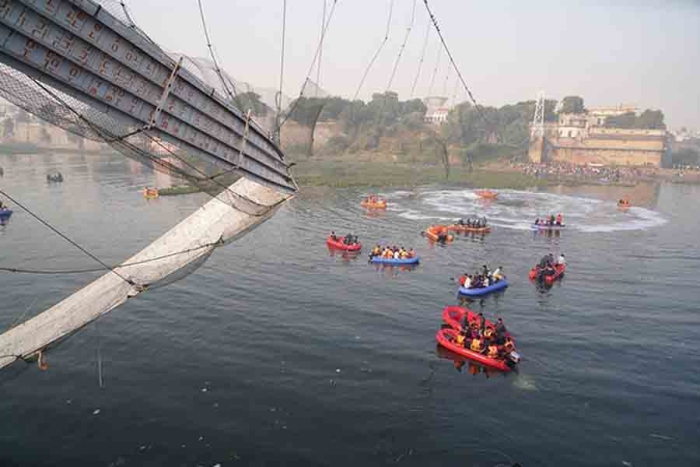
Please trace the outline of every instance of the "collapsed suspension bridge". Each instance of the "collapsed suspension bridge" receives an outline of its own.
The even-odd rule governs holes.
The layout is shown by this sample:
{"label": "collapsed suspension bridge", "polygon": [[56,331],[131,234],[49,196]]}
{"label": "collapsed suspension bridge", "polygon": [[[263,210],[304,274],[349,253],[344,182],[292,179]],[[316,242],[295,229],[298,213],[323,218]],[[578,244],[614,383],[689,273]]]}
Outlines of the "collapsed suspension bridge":
{"label": "collapsed suspension bridge", "polygon": [[167,233],[123,264],[115,267],[105,266],[106,274],[53,307],[0,335],[0,369],[17,360],[39,355],[52,344],[78,330],[124,302],[184,268],[193,268],[202,263],[216,248],[264,221],[297,190],[283,153],[267,132],[234,106],[226,94],[197,76],[197,63],[186,57],[169,55],[133,24],[126,13],[115,2],[86,0],[1,0],[0,5],[0,94],[23,109],[80,136],[107,143],[122,153],[154,168],[203,186],[219,185],[218,195]]}

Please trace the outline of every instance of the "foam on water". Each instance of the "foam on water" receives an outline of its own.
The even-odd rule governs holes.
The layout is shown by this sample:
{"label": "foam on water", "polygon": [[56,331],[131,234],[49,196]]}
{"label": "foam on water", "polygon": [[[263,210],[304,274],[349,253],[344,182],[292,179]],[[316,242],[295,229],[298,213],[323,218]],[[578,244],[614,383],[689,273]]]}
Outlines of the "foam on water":
{"label": "foam on water", "polygon": [[551,214],[562,213],[570,229],[589,233],[622,231],[645,230],[665,224],[668,221],[655,211],[635,206],[625,212],[618,210],[615,202],[582,197],[543,192],[535,192],[512,190],[500,190],[498,200],[486,200],[479,197],[471,190],[436,190],[410,194],[416,198],[411,199],[411,207],[404,206],[402,202],[408,192],[398,192],[386,195],[396,201],[392,205],[392,210],[399,212],[399,216],[411,220],[431,220],[446,221],[473,216],[487,217],[493,226],[516,230],[528,230],[536,218],[542,218]]}

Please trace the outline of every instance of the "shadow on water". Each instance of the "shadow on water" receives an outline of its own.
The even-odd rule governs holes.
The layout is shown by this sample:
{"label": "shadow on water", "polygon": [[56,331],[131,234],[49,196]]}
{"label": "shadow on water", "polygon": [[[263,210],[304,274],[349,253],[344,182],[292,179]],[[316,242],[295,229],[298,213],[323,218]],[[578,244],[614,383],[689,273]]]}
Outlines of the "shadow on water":
{"label": "shadow on water", "polygon": [[[507,377],[508,373],[500,371],[496,369],[490,368],[475,362],[463,356],[457,354],[438,345],[436,348],[436,354],[442,359],[448,360],[452,361],[455,370],[459,372],[463,372],[465,366],[467,367],[468,373],[474,376],[482,373],[487,379],[493,376],[499,376]],[[517,372],[517,368],[511,371],[513,372]]]}
{"label": "shadow on water", "polygon": [[336,257],[340,258],[345,262],[352,262],[357,260],[362,255],[361,251],[353,251],[341,250],[328,246],[327,247],[329,253],[329,257]]}
{"label": "shadow on water", "polygon": [[458,293],[457,294],[458,301],[460,305],[468,308],[474,304],[478,305],[479,309],[483,310],[487,308],[487,304],[492,301],[496,308],[507,291],[507,289],[503,289],[489,294],[481,297],[470,297],[462,295]]}

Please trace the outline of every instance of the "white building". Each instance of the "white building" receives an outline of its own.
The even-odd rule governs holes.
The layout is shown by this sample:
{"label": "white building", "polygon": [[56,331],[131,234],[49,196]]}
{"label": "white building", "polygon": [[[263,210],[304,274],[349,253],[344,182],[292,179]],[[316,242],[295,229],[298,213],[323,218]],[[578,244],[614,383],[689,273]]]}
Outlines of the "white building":
{"label": "white building", "polygon": [[424,119],[426,123],[438,125],[447,121],[450,108],[446,105],[449,98],[445,97],[433,96],[424,98],[423,102],[426,106],[427,110]]}

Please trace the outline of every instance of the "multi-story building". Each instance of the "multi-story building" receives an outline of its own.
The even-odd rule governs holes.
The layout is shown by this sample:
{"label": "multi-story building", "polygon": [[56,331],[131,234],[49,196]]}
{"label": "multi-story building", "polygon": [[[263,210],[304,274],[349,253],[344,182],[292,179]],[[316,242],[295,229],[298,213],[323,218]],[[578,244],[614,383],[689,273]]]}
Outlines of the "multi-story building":
{"label": "multi-story building", "polygon": [[559,161],[577,164],[653,166],[659,167],[666,161],[669,144],[666,130],[631,129],[605,128],[605,120],[611,116],[617,116],[629,113],[636,113],[637,107],[626,105],[621,105],[616,107],[589,109],[585,113],[575,114],[561,114],[557,123],[546,131],[544,138],[535,138],[531,141],[529,156],[533,162]]}
{"label": "multi-story building", "polygon": [[445,97],[433,96],[424,98],[423,101],[427,108],[424,119],[426,123],[430,123],[436,125],[446,122],[447,120],[450,108],[446,105],[449,98]]}

